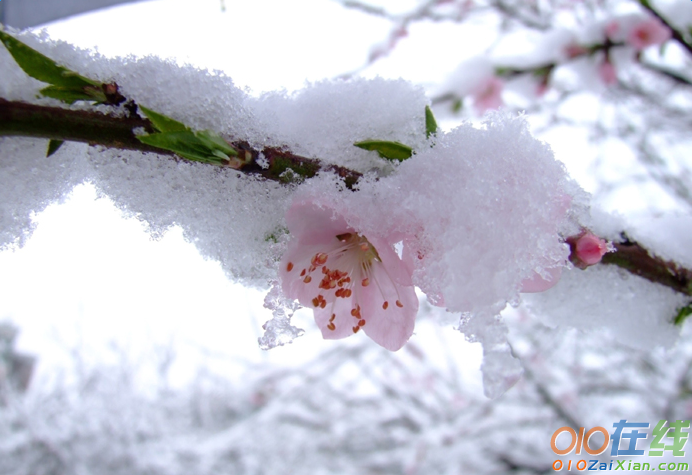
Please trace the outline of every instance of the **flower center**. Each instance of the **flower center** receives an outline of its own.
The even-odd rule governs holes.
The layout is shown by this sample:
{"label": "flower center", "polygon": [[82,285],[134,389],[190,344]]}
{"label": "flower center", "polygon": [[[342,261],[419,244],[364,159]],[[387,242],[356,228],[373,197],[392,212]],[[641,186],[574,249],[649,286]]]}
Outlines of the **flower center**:
{"label": "flower center", "polygon": [[[315,308],[325,309],[327,305],[331,305],[331,316],[327,325],[328,329],[334,331],[336,327],[334,309],[339,298],[350,301],[350,315],[356,319],[352,329],[355,334],[366,324],[366,320],[361,314],[361,308],[358,302],[358,294],[362,288],[375,284],[382,295],[383,303],[381,309],[385,310],[390,306],[373,271],[374,266],[382,265],[382,261],[375,247],[370,243],[366,237],[355,233],[345,233],[337,235],[332,245],[312,255],[308,265],[300,271],[300,277],[305,285],[311,284],[313,278],[320,279],[316,295],[311,301]],[[294,268],[293,262],[289,262],[286,268],[290,273]],[[396,305],[403,308],[397,291]]]}

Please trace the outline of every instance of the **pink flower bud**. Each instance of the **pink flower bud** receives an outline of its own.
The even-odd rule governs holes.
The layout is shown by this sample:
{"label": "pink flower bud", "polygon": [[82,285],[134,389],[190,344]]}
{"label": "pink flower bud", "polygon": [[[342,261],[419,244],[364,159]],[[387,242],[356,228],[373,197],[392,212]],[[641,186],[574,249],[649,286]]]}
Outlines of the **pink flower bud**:
{"label": "pink flower bud", "polygon": [[606,241],[589,232],[588,232],[577,239],[574,245],[576,256],[579,260],[588,266],[596,264],[600,262],[603,256],[607,251],[607,246]]}
{"label": "pink flower bud", "polygon": [[501,96],[504,83],[499,77],[491,76],[482,81],[475,90],[473,94],[475,109],[481,114],[489,109],[498,109],[503,103]]}
{"label": "pink flower bud", "polygon": [[548,78],[546,75],[540,82],[536,87],[536,91],[535,92],[537,97],[541,97],[545,95],[547,92],[549,88],[548,83]]}
{"label": "pink flower bud", "polygon": [[617,76],[617,72],[615,68],[611,62],[607,59],[598,67],[598,73],[602,81],[607,85],[612,85],[618,82]]}

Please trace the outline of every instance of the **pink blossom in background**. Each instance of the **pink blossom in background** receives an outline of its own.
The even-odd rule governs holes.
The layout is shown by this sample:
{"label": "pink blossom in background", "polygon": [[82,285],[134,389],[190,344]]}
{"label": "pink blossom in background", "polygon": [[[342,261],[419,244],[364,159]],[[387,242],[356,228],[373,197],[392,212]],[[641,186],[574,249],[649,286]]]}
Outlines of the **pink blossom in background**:
{"label": "pink blossom in background", "polygon": [[672,33],[669,28],[656,18],[650,18],[637,24],[630,32],[627,38],[627,43],[634,47],[635,49],[640,50],[652,45],[659,45],[671,38]]}
{"label": "pink blossom in background", "polygon": [[588,53],[588,49],[584,47],[573,43],[566,46],[564,51],[568,58],[572,59],[573,58],[584,55],[584,54]]}
{"label": "pink blossom in background", "polygon": [[593,265],[598,263],[601,261],[602,257],[608,250],[606,241],[589,232],[588,232],[576,240],[574,247],[577,259],[587,265]]}
{"label": "pink blossom in background", "polygon": [[614,84],[618,82],[616,69],[610,61],[606,59],[599,65],[598,70],[598,74],[601,79],[606,85],[610,85]]}
{"label": "pink blossom in background", "polygon": [[313,309],[315,320],[325,339],[340,339],[362,331],[378,344],[392,351],[400,349],[413,333],[418,307],[418,301],[411,278],[411,266],[406,266],[393,249],[394,241],[363,236],[347,224],[344,214],[307,200],[294,203],[286,214],[287,226],[293,238],[280,263],[281,288],[287,297],[297,299],[303,305]]}
{"label": "pink blossom in background", "polygon": [[613,39],[620,29],[620,25],[618,21],[614,20],[612,21],[606,25],[605,30],[604,30],[607,38]]}
{"label": "pink blossom in background", "polygon": [[501,95],[504,84],[502,80],[494,76],[491,76],[482,81],[482,82],[473,93],[474,105],[479,114],[491,109],[498,109],[503,103]]}

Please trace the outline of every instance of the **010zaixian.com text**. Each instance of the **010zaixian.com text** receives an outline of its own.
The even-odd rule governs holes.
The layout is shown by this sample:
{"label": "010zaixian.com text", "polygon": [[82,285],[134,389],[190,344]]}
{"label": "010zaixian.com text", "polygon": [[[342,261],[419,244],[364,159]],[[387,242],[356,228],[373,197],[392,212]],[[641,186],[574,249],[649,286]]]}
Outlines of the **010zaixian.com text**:
{"label": "010zaixian.com text", "polygon": [[[579,433],[573,428],[565,426],[556,430],[551,439],[551,447],[556,455],[565,456],[575,451],[575,455],[582,455],[574,460],[570,459],[564,460],[556,459],[552,466],[555,471],[575,469],[579,471],[609,470],[646,471],[687,471],[689,467],[688,463],[680,462],[642,462],[618,458],[609,460],[583,457],[582,451],[591,456],[598,456],[605,453],[610,445],[610,457],[635,457],[639,456],[662,457],[667,450],[675,457],[685,457],[684,449],[689,437],[690,421],[679,420],[669,423],[665,420],[660,420],[653,429],[651,442],[647,450],[637,447],[638,439],[647,439],[648,433],[638,429],[649,429],[650,422],[628,422],[624,419],[613,423],[614,432],[610,435],[605,428],[600,426],[594,427],[585,432],[583,427],[579,429]],[[597,434],[602,434],[604,441],[600,447],[594,448],[590,445],[591,437]],[[558,448],[558,444],[563,447],[564,441],[569,438],[566,448]],[[643,447],[645,442],[638,444]]]}

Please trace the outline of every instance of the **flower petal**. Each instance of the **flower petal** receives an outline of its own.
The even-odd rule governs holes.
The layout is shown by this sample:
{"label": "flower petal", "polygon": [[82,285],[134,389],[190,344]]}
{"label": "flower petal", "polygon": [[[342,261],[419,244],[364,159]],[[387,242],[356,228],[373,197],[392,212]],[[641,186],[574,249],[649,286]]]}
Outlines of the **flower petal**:
{"label": "flower petal", "polygon": [[298,201],[290,207],[286,215],[287,226],[291,234],[302,243],[307,245],[328,242],[333,239],[338,235],[350,232],[354,232],[354,230],[348,226],[344,217],[338,215],[331,209],[322,207],[310,201]]}
{"label": "flower petal", "polygon": [[359,319],[351,315],[352,303],[352,299],[337,299],[328,305],[323,309],[318,307],[314,311],[314,315],[315,321],[322,333],[323,339],[342,339],[354,334],[354,327],[358,326]]}
{"label": "flower petal", "polygon": [[404,259],[400,259],[398,255],[395,251],[392,246],[382,239],[374,238],[369,238],[369,240],[375,248],[390,276],[396,283],[405,286],[413,286],[411,275],[412,273],[413,265],[410,253],[404,253]]}
{"label": "flower petal", "polygon": [[534,293],[546,291],[556,285],[560,279],[562,271],[562,267],[553,267],[546,270],[549,275],[549,278],[545,278],[538,273],[534,271],[533,276],[522,281],[520,285],[520,292],[525,293]]}
{"label": "flower petal", "polygon": [[361,306],[361,314],[366,323],[363,328],[366,334],[378,344],[391,351],[397,351],[406,343],[413,333],[418,307],[418,299],[413,286],[401,286],[392,281],[384,265],[380,264],[372,267],[370,278],[372,282],[366,287],[359,288],[358,301]]}

